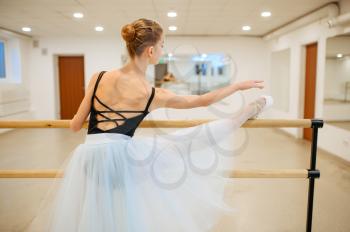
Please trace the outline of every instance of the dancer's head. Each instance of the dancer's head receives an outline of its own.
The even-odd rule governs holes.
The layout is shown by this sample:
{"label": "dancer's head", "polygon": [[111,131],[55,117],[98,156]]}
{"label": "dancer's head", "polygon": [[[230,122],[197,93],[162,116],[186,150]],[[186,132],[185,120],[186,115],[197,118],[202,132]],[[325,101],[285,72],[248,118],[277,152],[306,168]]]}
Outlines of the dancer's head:
{"label": "dancer's head", "polygon": [[121,30],[121,34],[126,43],[127,50],[131,59],[139,58],[143,58],[148,59],[150,64],[158,64],[159,60],[163,53],[162,49],[164,40],[162,27],[155,21],[143,18],[140,18],[129,24],[124,25]]}

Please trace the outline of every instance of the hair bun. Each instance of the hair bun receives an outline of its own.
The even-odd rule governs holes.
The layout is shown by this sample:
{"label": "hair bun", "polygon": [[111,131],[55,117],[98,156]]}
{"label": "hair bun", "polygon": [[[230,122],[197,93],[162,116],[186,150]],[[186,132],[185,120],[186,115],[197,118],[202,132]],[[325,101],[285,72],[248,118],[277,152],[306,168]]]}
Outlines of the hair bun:
{"label": "hair bun", "polygon": [[126,42],[130,42],[134,40],[135,38],[136,33],[135,30],[134,26],[132,24],[128,24],[124,26],[123,27],[121,33],[123,38]]}

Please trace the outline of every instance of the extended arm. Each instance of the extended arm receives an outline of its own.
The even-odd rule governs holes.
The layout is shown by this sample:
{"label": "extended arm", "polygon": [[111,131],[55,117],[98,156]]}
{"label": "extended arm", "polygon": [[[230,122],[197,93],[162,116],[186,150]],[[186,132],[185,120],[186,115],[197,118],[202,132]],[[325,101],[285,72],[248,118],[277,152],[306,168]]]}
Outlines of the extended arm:
{"label": "extended arm", "polygon": [[239,90],[245,90],[251,88],[263,88],[262,80],[250,80],[246,81],[237,83],[233,83],[229,85],[212,91],[201,95],[178,95],[167,89],[160,88],[156,88],[156,93],[155,98],[154,105],[151,109],[162,108],[173,108],[182,109],[199,107],[208,106],[230,95]]}

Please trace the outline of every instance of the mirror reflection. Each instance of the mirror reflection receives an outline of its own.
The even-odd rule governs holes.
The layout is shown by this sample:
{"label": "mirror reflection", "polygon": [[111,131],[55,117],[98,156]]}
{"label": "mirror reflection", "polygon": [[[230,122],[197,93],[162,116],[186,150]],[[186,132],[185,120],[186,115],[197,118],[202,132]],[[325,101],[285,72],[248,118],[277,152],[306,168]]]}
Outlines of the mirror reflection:
{"label": "mirror reflection", "polygon": [[155,67],[155,86],[169,89],[178,94],[202,94],[226,85],[233,81],[234,75],[233,73],[234,69],[234,63],[229,55],[222,53],[183,54],[176,54],[168,53],[163,56],[160,61]]}
{"label": "mirror reflection", "polygon": [[328,124],[347,130],[350,130],[350,33],[327,39],[326,58],[326,63],[324,97],[324,118]]}

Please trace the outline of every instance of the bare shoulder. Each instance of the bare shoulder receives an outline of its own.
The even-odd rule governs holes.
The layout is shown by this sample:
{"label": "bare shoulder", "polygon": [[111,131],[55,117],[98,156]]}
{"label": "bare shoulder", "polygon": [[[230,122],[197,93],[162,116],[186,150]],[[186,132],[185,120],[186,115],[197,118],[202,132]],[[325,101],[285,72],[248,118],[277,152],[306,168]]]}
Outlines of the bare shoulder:
{"label": "bare shoulder", "polygon": [[90,89],[94,87],[96,83],[98,77],[100,73],[101,72],[97,72],[93,73],[93,74],[89,81],[88,88]]}
{"label": "bare shoulder", "polygon": [[155,101],[160,102],[158,103],[163,102],[172,97],[176,96],[176,94],[170,90],[163,88],[161,88],[155,87]]}
{"label": "bare shoulder", "polygon": [[170,95],[174,95],[174,93],[172,91],[168,90],[169,89],[155,87],[155,92],[158,96],[159,97],[165,97]]}
{"label": "bare shoulder", "polygon": [[155,109],[157,108],[161,108],[166,107],[166,106],[170,99],[174,99],[177,95],[175,93],[168,89],[155,87],[155,92],[153,108]]}
{"label": "bare shoulder", "polygon": [[[94,72],[89,81],[88,88],[89,89],[93,89],[96,84],[98,78],[102,72],[103,71],[96,71],[98,72]],[[120,75],[118,72],[114,72],[114,70],[112,71],[107,71],[102,75],[105,76],[109,76],[109,75],[117,77]],[[103,80],[101,80],[100,83],[105,81]]]}
{"label": "bare shoulder", "polygon": [[121,75],[122,73],[120,69],[114,69],[107,72],[116,77],[122,76]]}

